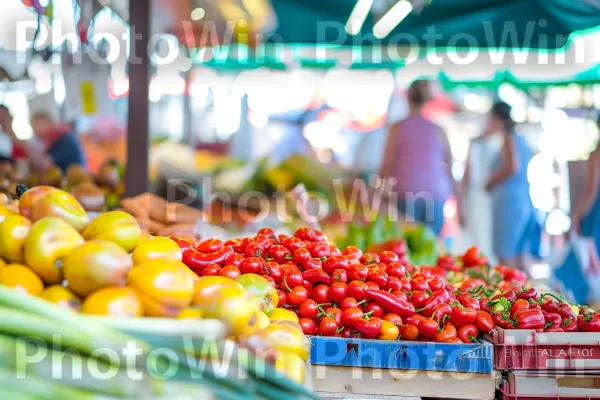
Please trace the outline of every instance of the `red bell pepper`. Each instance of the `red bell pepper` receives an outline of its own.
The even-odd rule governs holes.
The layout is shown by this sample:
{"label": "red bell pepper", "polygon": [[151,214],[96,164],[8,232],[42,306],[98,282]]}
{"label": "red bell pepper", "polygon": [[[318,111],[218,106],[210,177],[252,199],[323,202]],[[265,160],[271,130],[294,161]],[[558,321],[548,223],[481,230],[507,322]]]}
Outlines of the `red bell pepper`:
{"label": "red bell pepper", "polygon": [[448,292],[444,289],[433,292],[425,304],[425,306],[421,309],[422,313],[425,317],[431,317],[435,308],[436,307],[441,304],[447,303],[449,300]]}
{"label": "red bell pepper", "polygon": [[600,332],[600,313],[596,313],[592,314],[590,313],[585,315],[580,315],[577,320],[578,328],[583,332]]}
{"label": "red bell pepper", "polygon": [[493,301],[498,300],[502,298],[504,298],[510,302],[512,303],[513,302],[517,299],[517,297],[516,293],[512,290],[508,290],[508,291],[495,295],[491,300]]}
{"label": "red bell pepper", "polygon": [[182,262],[199,276],[206,266],[213,263],[217,264],[221,266],[229,255],[234,253],[232,247],[224,247],[221,249],[211,253],[202,253],[194,248],[190,248],[183,253]]}
{"label": "red bell pepper", "polygon": [[544,329],[544,332],[549,332],[547,333],[553,332],[557,333],[561,332],[565,332],[565,331],[562,327],[558,326],[551,326],[549,327]]}
{"label": "red bell pepper", "polygon": [[321,283],[326,285],[330,285],[331,279],[329,275],[321,268],[314,268],[316,269],[306,270],[302,273],[303,279],[308,281],[312,283]]}
{"label": "red bell pepper", "polygon": [[439,325],[441,326],[445,325],[448,319],[449,319],[452,312],[452,307],[449,306],[451,305],[445,304],[440,304],[435,308],[434,312],[431,317],[433,319],[438,322]]}
{"label": "red bell pepper", "polygon": [[393,294],[379,290],[365,289],[364,292],[371,297],[371,299],[377,302],[389,313],[399,314],[398,315],[403,318],[411,316],[416,313],[414,305],[393,295]]}
{"label": "red bell pepper", "polygon": [[546,328],[554,326],[556,327],[561,325],[562,323],[562,318],[559,314],[553,313],[543,313],[545,320],[546,324]]}
{"label": "red bell pepper", "polygon": [[371,318],[365,317],[369,319],[362,318],[355,321],[353,326],[354,330],[358,331],[361,335],[370,338],[375,338],[380,335],[381,331],[382,324],[382,320],[379,318],[373,317],[375,318]]}
{"label": "red bell pepper", "polygon": [[452,306],[452,310],[451,314],[450,321],[457,329],[465,325],[471,324],[475,324],[477,317],[477,313],[475,309],[469,308],[464,307],[458,303],[454,303]]}
{"label": "red bell pepper", "polygon": [[456,297],[457,300],[463,307],[470,308],[477,310],[481,309],[479,300],[475,298],[470,294],[457,294]]}
{"label": "red bell pepper", "polygon": [[479,302],[480,306],[480,310],[484,311],[491,314],[492,312],[492,306],[491,301],[487,298],[482,298]]}
{"label": "red bell pepper", "polygon": [[517,311],[521,309],[529,309],[529,303],[527,300],[523,299],[518,299],[512,304],[510,313],[513,317],[516,312]]}
{"label": "red bell pepper", "polygon": [[546,323],[543,313],[540,310],[523,309],[516,311],[514,317],[516,324],[516,329],[543,329]]}
{"label": "red bell pepper", "polygon": [[521,287],[521,289],[516,291],[516,295],[518,299],[522,299],[526,300],[533,299],[537,298],[537,292],[535,288],[529,288]]}
{"label": "red bell pepper", "polygon": [[413,315],[403,319],[405,324],[408,324],[416,326],[418,328],[419,325],[422,320],[426,319],[426,318],[419,314],[413,314]]}
{"label": "red bell pepper", "polygon": [[575,312],[568,303],[563,303],[559,304],[559,312],[560,316],[564,319],[571,318],[576,319],[577,316]]}
{"label": "red bell pepper", "polygon": [[534,299],[529,299],[529,309],[534,309],[541,310],[541,306],[538,301],[537,301]]}
{"label": "red bell pepper", "polygon": [[479,332],[476,326],[471,324],[470,324],[462,326],[458,330],[457,337],[464,343],[470,343],[477,342],[477,337],[478,339]]}
{"label": "red bell pepper", "polygon": [[487,334],[494,329],[494,322],[492,316],[488,313],[479,309],[477,312],[477,318],[475,324],[478,330],[482,333]]}
{"label": "red bell pepper", "polygon": [[573,317],[568,317],[570,318],[563,319],[563,320],[560,327],[566,332],[576,332],[578,331],[577,318]]}
{"label": "red bell pepper", "polygon": [[438,333],[439,329],[439,324],[431,318],[424,318],[418,322],[417,327],[422,337],[432,338]]}
{"label": "red bell pepper", "polygon": [[510,314],[511,309],[512,305],[508,300],[504,298],[501,298],[491,302],[491,313],[494,314],[501,313],[505,313]]}
{"label": "red bell pepper", "polygon": [[499,327],[503,329],[511,329],[515,328],[515,324],[514,322],[507,313],[494,313],[496,314],[492,314],[492,320],[495,326]]}
{"label": "red bell pepper", "polygon": [[449,342],[456,338],[457,336],[457,329],[451,324],[447,324],[435,334],[434,339],[435,342]]}

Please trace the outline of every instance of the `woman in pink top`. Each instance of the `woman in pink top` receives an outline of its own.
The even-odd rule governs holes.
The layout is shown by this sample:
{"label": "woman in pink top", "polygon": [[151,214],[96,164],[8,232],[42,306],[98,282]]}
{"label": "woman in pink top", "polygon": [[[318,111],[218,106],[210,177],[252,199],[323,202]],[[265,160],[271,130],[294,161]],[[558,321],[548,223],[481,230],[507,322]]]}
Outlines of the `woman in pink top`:
{"label": "woman in pink top", "polygon": [[[399,209],[411,220],[423,223],[429,226],[439,235],[444,222],[443,208],[447,200],[454,194],[457,199],[458,192],[456,183],[451,173],[452,157],[447,137],[440,127],[423,117],[422,112],[423,106],[431,100],[429,81],[417,80],[410,85],[408,92],[408,99],[410,115],[405,119],[391,126],[389,131],[380,175],[387,180],[398,197]],[[459,218],[463,215],[459,212]]]}

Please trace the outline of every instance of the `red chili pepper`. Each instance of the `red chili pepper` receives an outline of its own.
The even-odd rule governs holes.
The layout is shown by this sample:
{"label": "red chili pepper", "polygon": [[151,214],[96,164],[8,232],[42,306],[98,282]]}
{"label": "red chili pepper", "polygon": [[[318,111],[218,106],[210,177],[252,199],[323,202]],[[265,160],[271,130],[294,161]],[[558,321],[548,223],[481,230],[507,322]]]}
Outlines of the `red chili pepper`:
{"label": "red chili pepper", "polygon": [[492,316],[488,313],[479,309],[477,312],[477,318],[474,324],[481,333],[487,334],[494,329],[494,322]]}
{"label": "red chili pepper", "polygon": [[568,317],[570,318],[563,319],[563,320],[560,327],[566,332],[576,332],[578,331],[577,318],[573,317]]}
{"label": "red chili pepper", "polygon": [[509,315],[507,314],[509,313],[494,313],[496,314],[492,314],[492,320],[495,326],[497,326],[504,329],[511,329],[515,328],[515,324],[513,320],[511,320]]}
{"label": "red chili pepper", "polygon": [[517,298],[520,299],[524,299],[526,300],[533,299],[537,298],[538,294],[535,288],[529,288],[521,287],[521,289],[516,291]]}
{"label": "red chili pepper", "polygon": [[375,338],[380,335],[381,331],[382,321],[380,318],[372,318],[366,319],[362,318],[364,319],[359,319],[354,322],[354,329],[359,332],[363,336],[370,338]]}
{"label": "red chili pepper", "polygon": [[218,239],[209,239],[199,243],[195,248],[200,252],[205,254],[212,253],[222,249],[224,245],[222,241]]}
{"label": "red chili pepper", "polygon": [[422,313],[425,317],[429,317],[432,315],[435,308],[436,307],[441,304],[447,303],[449,300],[448,292],[443,289],[433,292],[427,301],[422,309]]}
{"label": "red chili pepper", "polygon": [[543,329],[545,325],[545,321],[544,316],[540,310],[522,309],[515,313],[514,317],[516,324],[516,329]]}
{"label": "red chili pepper", "polygon": [[562,323],[562,318],[559,314],[553,313],[545,313],[547,314],[543,314],[546,323],[546,327],[556,326],[560,326]]}
{"label": "red chili pepper", "polygon": [[517,311],[521,309],[529,309],[529,303],[527,300],[523,299],[518,299],[512,304],[510,313],[513,317],[516,312]]}
{"label": "red chili pepper", "polygon": [[475,298],[470,294],[457,294],[456,297],[457,301],[464,307],[471,308],[476,310],[480,310],[481,309],[479,300]]}
{"label": "red chili pepper", "polygon": [[373,300],[377,302],[389,313],[394,313],[398,315],[403,318],[408,317],[415,314],[415,309],[414,305],[393,295],[393,294],[379,290],[366,289],[365,291]]}
{"label": "red chili pepper", "polygon": [[321,268],[317,268],[302,272],[303,279],[308,281],[312,283],[322,283],[328,285],[331,283],[331,279],[329,275]]}
{"label": "red chili pepper", "polygon": [[474,324],[477,318],[477,313],[475,309],[469,308],[464,307],[458,303],[454,303],[452,309],[451,314],[450,321],[455,327],[459,328],[465,325]]}
{"label": "red chili pepper", "polygon": [[182,262],[197,274],[200,275],[204,268],[209,264],[214,263],[222,266],[226,258],[231,254],[233,254],[233,249],[229,247],[225,247],[212,253],[204,254],[193,248],[188,250],[183,253]]}
{"label": "red chili pepper", "polygon": [[438,322],[439,325],[441,326],[445,325],[448,320],[449,319],[452,312],[452,308],[447,304],[439,304],[435,309],[431,317],[433,319]]}

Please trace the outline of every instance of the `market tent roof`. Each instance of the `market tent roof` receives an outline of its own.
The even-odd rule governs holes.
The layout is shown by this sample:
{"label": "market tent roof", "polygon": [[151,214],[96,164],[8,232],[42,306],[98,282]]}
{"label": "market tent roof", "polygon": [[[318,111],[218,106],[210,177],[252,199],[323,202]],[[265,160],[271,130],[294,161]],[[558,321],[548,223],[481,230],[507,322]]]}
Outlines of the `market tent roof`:
{"label": "market tent roof", "polygon": [[573,75],[564,77],[544,78],[533,79],[520,77],[510,70],[497,71],[490,79],[467,80],[463,79],[454,79],[444,72],[440,72],[437,78],[446,90],[454,89],[459,87],[474,88],[483,88],[495,90],[503,83],[507,83],[523,90],[528,90],[532,88],[540,88],[552,86],[567,86],[572,84],[585,85],[600,84],[600,64],[599,64]]}
{"label": "market tent roof", "polygon": [[[406,37],[419,46],[489,48],[505,47],[557,49],[566,45],[570,33],[600,26],[600,4],[597,0],[585,1],[561,0],[434,0],[419,13],[411,13],[385,38],[379,41],[372,34],[375,18],[372,14],[366,20],[359,35],[352,36],[345,33],[344,27],[357,0],[271,0],[279,22],[276,34],[285,43],[323,43],[338,45],[408,44]],[[431,31],[434,27],[437,40],[431,41]]]}

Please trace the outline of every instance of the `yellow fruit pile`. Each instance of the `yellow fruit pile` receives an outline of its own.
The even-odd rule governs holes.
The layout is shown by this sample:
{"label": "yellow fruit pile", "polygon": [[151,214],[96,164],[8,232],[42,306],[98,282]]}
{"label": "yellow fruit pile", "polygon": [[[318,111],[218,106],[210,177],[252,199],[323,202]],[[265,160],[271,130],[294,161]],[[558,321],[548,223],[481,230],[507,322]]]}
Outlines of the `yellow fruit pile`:
{"label": "yellow fruit pile", "polygon": [[152,237],[142,232],[136,219],[128,213],[121,211],[107,212],[92,220],[73,196],[66,192],[49,187],[41,186],[26,191],[18,202],[18,212],[8,206],[0,204],[0,284],[37,296],[67,309],[87,314],[116,317],[209,318],[220,319],[227,326],[229,335],[259,350],[271,349],[276,353],[275,365],[298,381],[304,381],[304,367],[309,355],[310,343],[301,331],[296,314],[282,309],[269,310],[270,318],[263,311],[266,304],[242,284],[226,277],[214,276],[200,278],[182,262],[182,253],[177,243],[167,237]]}

